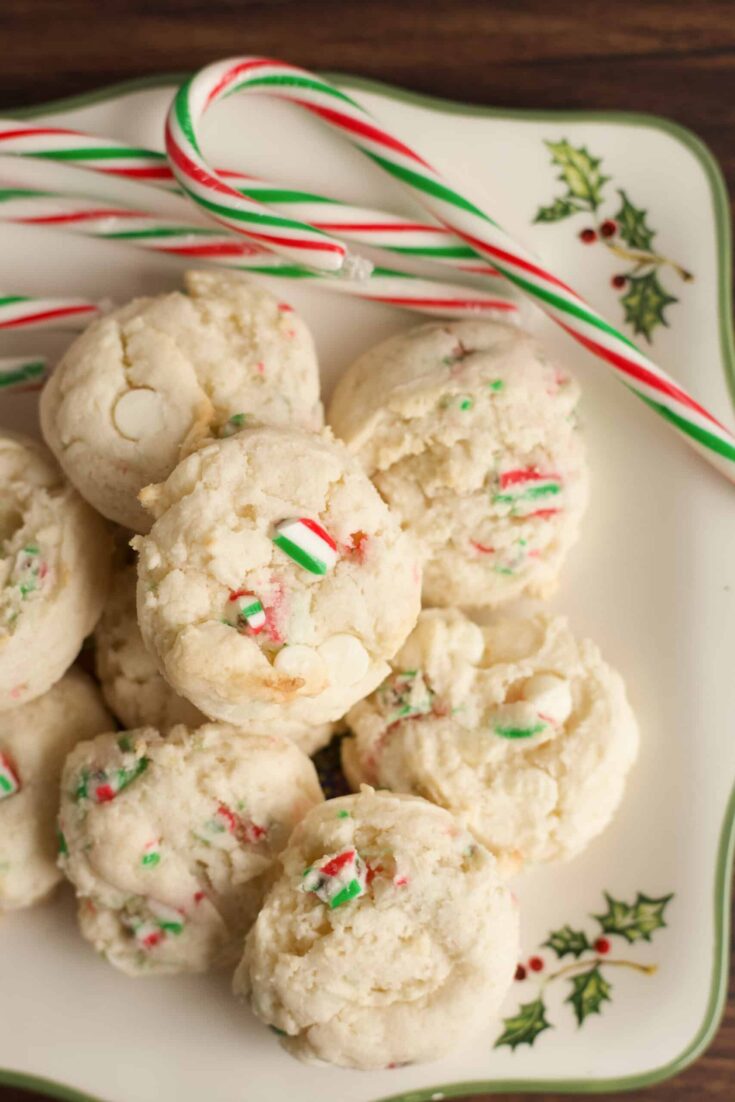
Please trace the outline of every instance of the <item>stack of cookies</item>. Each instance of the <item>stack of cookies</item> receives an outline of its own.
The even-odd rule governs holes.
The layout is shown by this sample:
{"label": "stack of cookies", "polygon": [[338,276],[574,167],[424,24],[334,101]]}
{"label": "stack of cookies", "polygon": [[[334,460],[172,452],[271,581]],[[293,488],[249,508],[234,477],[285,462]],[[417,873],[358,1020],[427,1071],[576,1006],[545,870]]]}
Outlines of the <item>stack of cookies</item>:
{"label": "stack of cookies", "polygon": [[[494,322],[429,323],[372,348],[342,374],[324,422],[316,351],[307,327],[288,305],[237,276],[195,271],[186,276],[186,292],[136,300],[96,322],[70,347],[41,395],[42,446],[7,434],[0,439],[0,911],[40,902],[65,875],[77,890],[81,934],[128,976],[234,968],[234,989],[303,1061],[367,1069],[438,1058],[496,1016],[516,969],[519,915],[507,881],[531,865],[573,858],[603,829],[616,811],[639,740],[622,681],[592,642],[576,640],[563,617],[512,610],[514,599],[548,597],[580,528],[588,493],[586,458],[577,418],[579,387],[526,332]],[[338,738],[347,794],[326,800],[311,756]],[[92,631],[97,682],[71,664]]]}

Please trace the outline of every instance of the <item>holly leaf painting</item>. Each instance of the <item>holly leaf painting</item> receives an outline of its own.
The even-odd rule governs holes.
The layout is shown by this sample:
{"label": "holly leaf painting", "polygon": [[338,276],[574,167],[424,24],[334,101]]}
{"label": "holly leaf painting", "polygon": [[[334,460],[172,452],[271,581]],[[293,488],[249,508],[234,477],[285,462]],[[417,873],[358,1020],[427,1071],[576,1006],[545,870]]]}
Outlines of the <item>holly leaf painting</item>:
{"label": "holly leaf painting", "polygon": [[610,994],[612,987],[605,979],[600,970],[600,966],[596,965],[589,970],[571,978],[572,993],[565,1001],[572,1004],[578,1025],[582,1025],[587,1017],[594,1013],[600,1014],[603,1001],[611,1001]]}
{"label": "holly leaf painting", "polygon": [[539,208],[534,219],[535,223],[550,223],[560,221],[576,213],[579,213],[583,208],[575,204],[568,198],[558,197],[551,205]]}
{"label": "holly leaf painting", "polygon": [[574,148],[566,139],[558,142],[544,142],[552,155],[553,163],[561,169],[559,177],[567,186],[568,195],[563,198],[570,200],[576,199],[580,201],[582,208],[594,211],[599,207],[602,201],[602,187],[610,178],[603,175],[600,171],[601,160],[595,158],[583,147]]}
{"label": "holly leaf painting", "polygon": [[516,1015],[503,1019],[504,1031],[495,1043],[494,1047],[507,1046],[514,1050],[518,1046],[523,1044],[532,1045],[539,1034],[547,1029],[552,1028],[546,1018],[544,1001],[540,997],[531,1002],[521,1005]]}
{"label": "holly leaf painting", "polygon": [[584,932],[573,930],[568,924],[551,933],[544,945],[554,950],[558,958],[571,955],[577,958],[585,951],[592,948]]}
{"label": "holly leaf painting", "polygon": [[665,926],[664,916],[665,908],[673,897],[673,893],[659,898],[649,897],[639,892],[634,903],[630,904],[617,900],[605,893],[608,909],[605,914],[592,916],[597,920],[605,933],[622,936],[630,943],[640,940],[650,941],[654,931]]}
{"label": "holly leaf painting", "polygon": [[625,321],[631,325],[635,334],[642,334],[650,343],[653,331],[660,324],[669,325],[663,313],[666,307],[678,301],[675,297],[668,294],[660,283],[656,268],[643,275],[639,276],[631,275],[627,276],[628,288],[620,300],[625,310]]}
{"label": "holly leaf painting", "polygon": [[624,190],[618,190],[621,200],[621,207],[615,216],[620,236],[627,245],[632,248],[650,251],[655,233],[646,223],[647,211],[632,204]]}

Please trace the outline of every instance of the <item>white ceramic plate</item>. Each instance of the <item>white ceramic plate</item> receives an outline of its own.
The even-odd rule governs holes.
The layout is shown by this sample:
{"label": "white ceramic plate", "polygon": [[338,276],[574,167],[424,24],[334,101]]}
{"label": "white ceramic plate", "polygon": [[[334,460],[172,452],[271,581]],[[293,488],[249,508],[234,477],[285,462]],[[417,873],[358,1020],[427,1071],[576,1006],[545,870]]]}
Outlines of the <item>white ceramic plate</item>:
{"label": "white ceramic plate", "polygon": [[[558,331],[534,314],[531,323],[581,378],[595,489],[582,540],[571,556],[555,606],[568,612],[577,631],[591,635],[626,676],[644,736],[641,757],[615,825],[572,865],[535,872],[519,882],[524,959],[537,956],[544,968],[513,984],[504,1011],[515,1046],[494,1047],[504,1028],[496,1021],[441,1063],[372,1073],[303,1068],[282,1052],[275,1038],[230,998],[227,976],[130,981],[94,955],[76,933],[71,895],[2,921],[0,1008],[0,1081],[40,1085],[62,1098],[90,1095],[113,1102],[234,1102],[428,1100],[480,1090],[599,1090],[648,1084],[672,1074],[702,1051],[717,1026],[726,986],[729,873],[733,841],[735,749],[735,562],[734,490],[676,439],[667,427]],[[489,111],[432,101],[342,77],[340,81],[436,164],[465,179],[496,215],[616,322],[626,308],[650,334],[655,357],[716,412],[728,420],[734,363],[729,315],[729,234],[726,199],[717,166],[694,136],[663,120],[636,116]],[[207,126],[206,145],[216,163],[397,210],[405,203],[396,187],[317,123],[283,104],[233,98],[217,108]],[[108,242],[92,242],[45,229],[0,226],[0,287],[27,293],[105,295],[115,300],[176,286],[183,264]],[[533,223],[538,210],[566,192],[546,142],[557,143],[557,158],[585,147],[604,175],[598,221],[616,216],[627,193],[630,238],[653,253],[638,282],[613,289],[611,277],[631,272],[633,264],[599,244],[585,245],[577,235],[593,221],[583,212],[555,222]],[[328,387],[343,365],[372,342],[412,322],[411,315],[292,285],[280,288],[314,327]],[[125,87],[32,113],[59,123],[160,148],[162,119],[174,87],[171,79]],[[46,164],[23,164],[0,158],[0,180],[143,200],[139,189]],[[69,337],[45,333],[3,337],[0,355],[34,351],[57,356]],[[2,426],[28,428],[35,420],[35,395],[5,395],[0,412]],[[611,945],[558,959],[548,935],[567,926],[585,935],[578,948],[605,936]],[[661,256],[671,257],[695,275],[686,283]],[[587,1014],[580,1028],[575,1018],[574,993]],[[677,299],[667,305],[660,323],[661,293]]]}

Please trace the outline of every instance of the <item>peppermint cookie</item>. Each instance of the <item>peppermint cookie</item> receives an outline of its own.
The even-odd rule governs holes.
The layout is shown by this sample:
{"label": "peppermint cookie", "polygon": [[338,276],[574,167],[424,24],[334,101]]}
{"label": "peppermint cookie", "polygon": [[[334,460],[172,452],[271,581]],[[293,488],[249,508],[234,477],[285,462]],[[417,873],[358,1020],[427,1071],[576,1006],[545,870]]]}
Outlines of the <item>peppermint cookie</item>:
{"label": "peppermint cookie", "polygon": [[177,694],[159,672],[155,659],[147,650],[141,636],[136,614],[136,570],[134,565],[127,565],[118,569],[113,575],[109,599],[94,633],[96,671],[106,703],[125,728],[150,726],[164,731],[177,723],[196,727],[208,719],[187,700]]}
{"label": "peppermint cookie", "polygon": [[149,535],[133,541],[139,552],[138,614],[143,638],[170,684],[209,716],[242,726],[297,736],[305,728],[338,720],[350,706],[374,689],[388,672],[387,660],[395,654],[415,623],[420,601],[420,569],[413,543],[345,447],[327,437],[262,428],[207,445],[183,460],[165,483],[145,489],[142,499],[158,518]]}
{"label": "peppermint cookie", "polygon": [[331,800],[310,812],[298,826],[281,858],[283,873],[273,886],[246,942],[245,954],[234,976],[234,993],[247,997],[256,1015],[278,1032],[287,1051],[304,1061],[370,1069],[435,1059],[456,1047],[495,1016],[512,979],[518,954],[517,908],[498,874],[494,858],[460,829],[451,814],[420,799],[365,789],[358,795]]}
{"label": "peppermint cookie", "polygon": [[482,629],[455,610],[429,610],[422,612],[416,628],[392,664],[394,671],[375,694],[352,709],[347,718],[355,737],[342,743],[343,766],[354,788],[363,782],[420,795],[446,808],[499,858],[508,873],[525,864],[563,860],[576,856],[609,823],[620,802],[628,772],[638,753],[638,729],[620,676],[605,663],[593,642],[576,640],[563,617],[506,618]]}
{"label": "peppermint cookie", "polygon": [[44,447],[27,438],[3,433],[0,437],[0,712],[13,708],[45,693],[67,670],[100,615],[108,590],[112,543],[105,523],[66,481]]}
{"label": "peppermint cookie", "polygon": [[60,863],[79,895],[79,919],[82,933],[111,963],[129,975],[200,971],[236,960],[242,950],[242,938],[255,917],[272,874],[272,865],[302,815],[323,799],[313,764],[294,744],[280,737],[241,733],[226,725],[206,724],[192,731],[182,725],[173,728],[165,738],[150,727],[117,734],[106,734],[78,746],[68,759],[63,774],[59,826],[63,842]]}
{"label": "peppermint cookie", "polygon": [[57,864],[56,818],[59,801],[59,782],[65,757],[76,743],[109,729],[113,723],[92,680],[79,670],[71,668],[47,693],[17,708],[0,714],[0,911],[26,907],[43,900],[63,878]]}
{"label": "peppermint cookie", "polygon": [[138,502],[138,492],[147,484],[166,478],[184,452],[203,437],[233,434],[246,425],[264,423],[318,431],[322,423],[318,367],[312,339],[304,323],[287,305],[237,274],[205,271],[186,274],[186,291],[138,299],[95,322],[71,345],[41,395],[41,418],[44,436],[72,482],[99,512],[133,531],[147,531],[150,519]]}
{"label": "peppermint cookie", "polygon": [[569,546],[575,541],[587,498],[587,465],[575,415],[579,392],[576,381],[549,361],[539,344],[528,334],[500,323],[468,321],[425,325],[390,338],[358,359],[339,380],[329,411],[329,424],[361,460],[386,501],[418,538],[424,555],[424,600],[428,605],[492,606],[522,593],[544,596],[553,586]]}

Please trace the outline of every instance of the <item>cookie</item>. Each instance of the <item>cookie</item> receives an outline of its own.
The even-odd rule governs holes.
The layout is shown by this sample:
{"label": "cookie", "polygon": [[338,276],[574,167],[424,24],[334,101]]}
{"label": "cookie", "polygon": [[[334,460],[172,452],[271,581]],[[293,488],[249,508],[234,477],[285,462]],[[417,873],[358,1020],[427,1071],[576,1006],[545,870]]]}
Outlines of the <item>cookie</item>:
{"label": "cookie", "polygon": [[311,334],[298,316],[270,293],[234,273],[203,271],[185,275],[186,294],[177,292],[135,300],[92,324],[70,347],[41,394],[41,421],[45,438],[72,482],[97,511],[133,531],[147,531],[150,519],[138,501],[138,493],[147,484],[165,479],[185,452],[203,438],[232,434],[246,425],[264,423],[318,431],[322,424],[318,366]]}
{"label": "cookie", "polygon": [[393,673],[376,692],[353,708],[346,719],[355,736],[342,741],[342,764],[354,789],[364,782],[424,797],[450,810],[461,824],[496,855],[507,873],[526,865],[572,858],[609,824],[622,798],[626,777],[637,755],[639,735],[621,676],[604,661],[595,643],[576,640],[561,616],[506,617],[482,629],[456,610],[426,610],[393,664]]}
{"label": "cookie", "polygon": [[201,971],[235,961],[242,952],[243,936],[256,915],[272,873],[274,862],[300,817],[323,798],[312,763],[293,743],[277,737],[241,733],[226,725],[208,723],[195,730],[176,725],[164,738],[151,727],[102,736],[77,746],[64,767],[59,825],[65,842],[59,862],[78,892],[81,933],[114,965],[129,975]]}
{"label": "cookie", "polygon": [[580,390],[570,375],[551,362],[532,335],[489,320],[426,324],[393,337],[362,355],[339,380],[327,415],[330,425],[360,459],[386,501],[418,539],[424,558],[424,602],[433,606],[490,606],[524,594],[546,596],[553,587],[566,554],[576,538],[587,499],[588,468],[575,414]]}
{"label": "cookie", "polygon": [[108,592],[112,543],[106,524],[69,485],[44,447],[29,439],[5,433],[0,434],[0,712],[17,707],[45,693],[68,669],[99,616]]}
{"label": "cookie", "polygon": [[96,673],[108,706],[124,727],[129,729],[148,726],[166,730],[177,723],[196,727],[208,719],[187,700],[177,694],[160,673],[155,660],[143,643],[136,615],[136,569],[134,565],[125,565],[114,572],[108,601],[94,633]]}
{"label": "cookie", "polygon": [[256,1015],[280,1034],[283,1046],[300,1060],[367,1069],[435,1059],[451,1050],[493,1019],[512,980],[518,955],[517,908],[497,871],[494,858],[462,831],[449,813],[416,797],[375,792],[366,786],[359,795],[330,800],[311,811],[298,826],[281,858],[283,872],[272,888],[247,939],[245,953],[233,979],[236,994],[248,999]]}
{"label": "cookie", "polygon": [[389,670],[387,664],[413,627],[420,607],[420,570],[416,549],[353,457],[329,437],[261,428],[210,444],[183,460],[165,483],[146,489],[142,498],[157,518],[149,535],[133,541],[139,552],[138,614],[142,635],[170,685],[208,715],[235,724],[289,735],[339,719],[349,707],[377,686]]}
{"label": "cookie", "polygon": [[59,803],[59,782],[65,758],[76,743],[111,728],[113,723],[92,680],[76,668],[72,668],[45,694],[13,710],[0,713],[0,912],[29,906],[45,899],[63,877],[57,865],[58,841],[56,831],[56,819]]}
{"label": "cookie", "polygon": [[[143,642],[136,614],[136,568],[130,564],[119,567],[113,574],[110,597],[94,634],[96,671],[107,704],[125,728],[151,726],[164,731],[176,724],[199,726],[209,718],[186,699],[175,692],[159,671],[156,661]],[[292,727],[288,735],[306,754],[312,754],[328,744],[334,732],[334,725],[330,723],[317,726]]]}

